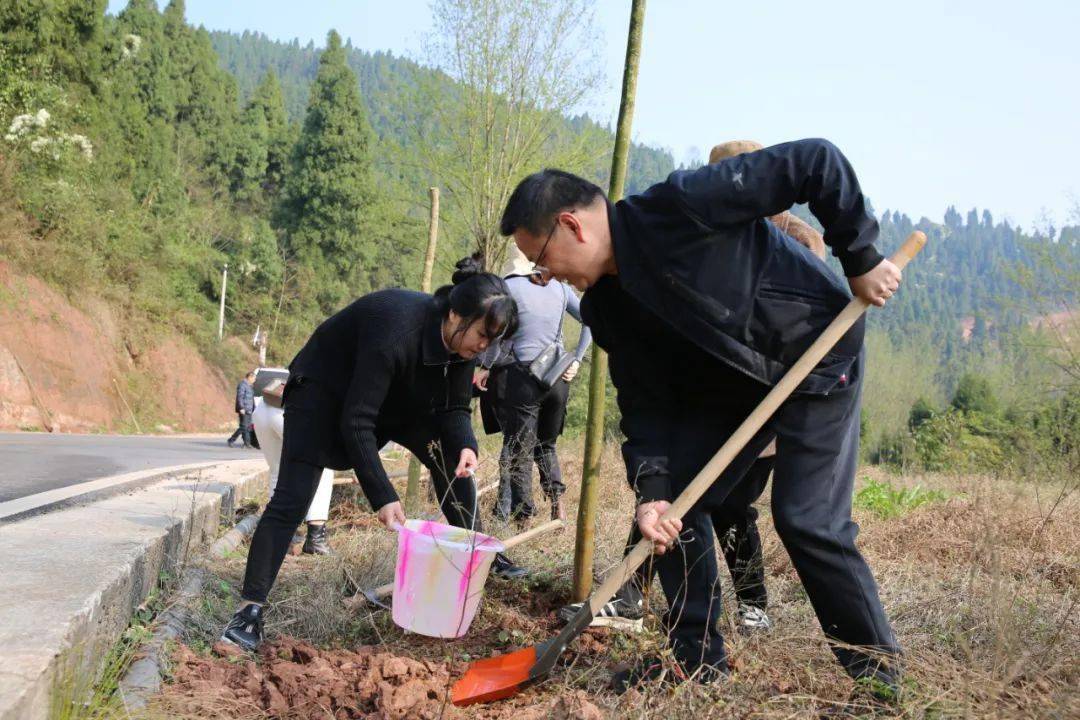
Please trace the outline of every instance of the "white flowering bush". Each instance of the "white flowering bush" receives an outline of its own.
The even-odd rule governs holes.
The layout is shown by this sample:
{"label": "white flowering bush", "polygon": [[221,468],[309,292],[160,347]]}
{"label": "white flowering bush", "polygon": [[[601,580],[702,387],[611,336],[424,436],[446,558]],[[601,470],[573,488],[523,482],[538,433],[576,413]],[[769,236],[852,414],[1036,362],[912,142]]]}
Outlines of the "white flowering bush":
{"label": "white flowering bush", "polygon": [[43,107],[35,114],[24,114],[14,117],[5,137],[8,142],[15,142],[39,129],[44,129],[52,116]]}
{"label": "white flowering bush", "polygon": [[14,117],[4,137],[7,142],[15,145],[26,144],[32,154],[45,155],[59,161],[67,150],[72,150],[87,161],[93,160],[93,145],[86,136],[79,134],[70,134],[49,128],[51,114],[43,108],[32,114],[22,114]]}
{"label": "white flowering bush", "polygon": [[123,37],[121,47],[122,57],[125,59],[131,58],[137,55],[142,44],[142,40],[141,36],[134,34],[128,34]]}

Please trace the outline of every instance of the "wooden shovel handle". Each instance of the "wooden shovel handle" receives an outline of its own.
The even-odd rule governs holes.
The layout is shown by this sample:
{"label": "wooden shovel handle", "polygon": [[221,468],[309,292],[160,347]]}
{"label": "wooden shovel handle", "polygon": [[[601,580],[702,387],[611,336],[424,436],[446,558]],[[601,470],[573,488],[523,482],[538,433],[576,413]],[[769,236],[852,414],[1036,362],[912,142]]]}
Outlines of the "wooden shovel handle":
{"label": "wooden shovel handle", "polygon": [[[869,307],[868,301],[855,297],[848,304],[771,390],[757,407],[743,422],[663,514],[662,519],[681,518],[696,503],[723,471],[839,340]],[[653,551],[651,540],[642,539],[617,568],[610,572],[601,585],[590,597],[589,603],[594,615],[601,609]],[[925,233],[916,231],[911,233],[898,251],[892,256],[891,261],[902,270],[926,244]]]}

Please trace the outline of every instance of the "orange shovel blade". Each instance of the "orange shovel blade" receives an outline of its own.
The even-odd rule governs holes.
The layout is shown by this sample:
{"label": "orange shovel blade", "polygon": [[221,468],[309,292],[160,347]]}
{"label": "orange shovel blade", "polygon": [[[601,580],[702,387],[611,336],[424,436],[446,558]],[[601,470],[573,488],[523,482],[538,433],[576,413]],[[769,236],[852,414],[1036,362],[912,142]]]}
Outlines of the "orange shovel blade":
{"label": "orange shovel blade", "polygon": [[534,646],[510,653],[477,661],[470,666],[462,678],[455,683],[451,692],[451,698],[454,706],[463,706],[483,702],[490,702],[510,697],[518,692],[528,679],[537,659],[537,650]]}

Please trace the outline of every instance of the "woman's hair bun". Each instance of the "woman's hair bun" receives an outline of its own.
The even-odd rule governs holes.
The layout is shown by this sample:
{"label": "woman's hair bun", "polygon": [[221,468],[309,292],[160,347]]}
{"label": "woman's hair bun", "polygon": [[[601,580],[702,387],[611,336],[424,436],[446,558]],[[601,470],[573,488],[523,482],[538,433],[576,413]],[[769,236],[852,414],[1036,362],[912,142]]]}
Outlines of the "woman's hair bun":
{"label": "woman's hair bun", "polygon": [[484,272],[484,255],[480,250],[471,255],[460,260],[455,265],[455,270],[452,276],[452,281],[455,286],[474,276]]}

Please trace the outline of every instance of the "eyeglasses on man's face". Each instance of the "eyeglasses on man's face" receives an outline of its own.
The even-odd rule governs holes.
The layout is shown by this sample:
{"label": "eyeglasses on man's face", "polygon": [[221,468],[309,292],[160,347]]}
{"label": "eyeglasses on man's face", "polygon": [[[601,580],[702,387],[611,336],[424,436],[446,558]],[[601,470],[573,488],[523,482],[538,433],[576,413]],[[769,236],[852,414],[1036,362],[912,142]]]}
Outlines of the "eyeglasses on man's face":
{"label": "eyeglasses on man's face", "polygon": [[558,217],[555,222],[552,228],[549,232],[540,252],[533,264],[532,271],[529,276],[529,281],[536,285],[545,286],[551,281],[553,276],[550,270],[542,264],[547,249],[559,225]]}

